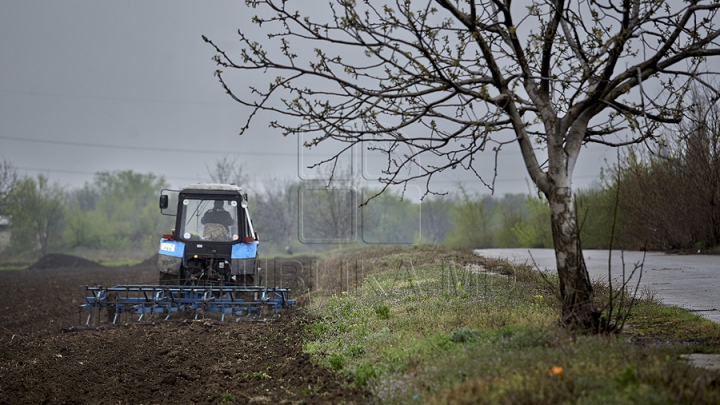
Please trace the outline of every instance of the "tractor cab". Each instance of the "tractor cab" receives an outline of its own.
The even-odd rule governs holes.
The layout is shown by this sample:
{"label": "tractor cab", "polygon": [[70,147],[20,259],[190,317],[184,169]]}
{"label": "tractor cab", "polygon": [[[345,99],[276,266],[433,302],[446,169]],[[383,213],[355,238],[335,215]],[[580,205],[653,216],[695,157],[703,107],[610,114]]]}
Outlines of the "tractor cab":
{"label": "tractor cab", "polygon": [[181,204],[178,208],[178,213],[176,217],[176,239],[186,241],[193,241],[202,240],[212,242],[232,242],[241,241],[250,242],[255,238],[252,225],[247,214],[247,202],[244,198],[238,199],[231,196],[205,195],[196,195],[184,194],[181,198]]}
{"label": "tractor cab", "polygon": [[164,235],[160,243],[158,266],[161,284],[178,284],[247,285],[256,282],[256,263],[258,240],[249,214],[247,197],[239,186],[220,184],[197,184],[184,187],[182,190],[162,190],[159,203],[162,214],[175,216],[175,227],[172,233]]}

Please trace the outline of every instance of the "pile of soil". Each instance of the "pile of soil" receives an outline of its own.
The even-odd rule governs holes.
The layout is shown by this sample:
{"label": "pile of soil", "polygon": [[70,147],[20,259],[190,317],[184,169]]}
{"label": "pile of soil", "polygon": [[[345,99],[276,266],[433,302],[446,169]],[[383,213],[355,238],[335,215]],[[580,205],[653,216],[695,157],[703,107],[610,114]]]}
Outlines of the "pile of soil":
{"label": "pile of soil", "polygon": [[62,254],[47,254],[28,268],[32,270],[59,269],[70,268],[92,268],[97,267],[100,265],[93,261],[74,256]]}
{"label": "pile of soil", "polygon": [[0,404],[52,403],[135,404],[195,403],[206,404],[228,403],[247,404],[277,403],[282,404],[310,403],[314,404],[337,403],[356,404],[368,402],[361,392],[351,387],[341,377],[327,369],[315,366],[302,351],[302,336],[307,319],[301,309],[287,310],[268,322],[219,322],[218,318],[193,319],[173,316],[170,321],[114,326],[105,323],[96,328],[70,328],[84,323],[87,314],[78,310],[85,300],[85,285],[152,284],[158,277],[152,259],[137,266],[117,268],[104,267],[94,262],[63,255],[48,255],[26,270],[0,272],[0,361]]}

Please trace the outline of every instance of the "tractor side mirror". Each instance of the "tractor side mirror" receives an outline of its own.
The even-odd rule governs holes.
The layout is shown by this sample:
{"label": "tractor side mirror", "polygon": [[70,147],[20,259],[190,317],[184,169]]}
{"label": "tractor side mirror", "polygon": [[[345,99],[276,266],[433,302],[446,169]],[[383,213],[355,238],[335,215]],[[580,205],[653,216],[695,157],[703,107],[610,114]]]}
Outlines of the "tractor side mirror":
{"label": "tractor side mirror", "polygon": [[161,195],[159,201],[159,207],[162,211],[162,209],[167,209],[169,204],[168,203],[169,200],[168,195]]}

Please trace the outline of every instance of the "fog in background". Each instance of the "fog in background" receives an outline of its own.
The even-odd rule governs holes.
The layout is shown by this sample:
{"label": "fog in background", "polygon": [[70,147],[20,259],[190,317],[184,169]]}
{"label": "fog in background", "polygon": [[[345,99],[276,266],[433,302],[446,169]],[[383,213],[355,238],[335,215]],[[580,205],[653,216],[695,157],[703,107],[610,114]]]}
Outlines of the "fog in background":
{"label": "fog in background", "polygon": [[[162,176],[174,187],[210,180],[208,169],[225,156],[244,166],[251,179],[262,180],[272,177],[301,180],[314,178],[306,166],[324,157],[323,150],[300,150],[298,140],[284,137],[267,127],[267,116],[255,121],[250,135],[237,136],[248,113],[226,95],[214,77],[213,49],[200,38],[205,35],[230,52],[239,51],[237,28],[249,26],[253,11],[241,0],[205,1],[31,1],[0,2],[0,158],[14,163],[20,173],[32,176],[43,174],[63,185],[79,188],[99,171],[130,170]],[[500,157],[495,194],[526,193],[529,189],[526,171],[517,147],[506,147]],[[598,183],[600,168],[615,161],[615,151],[594,145],[582,151],[574,176],[574,187],[587,187]],[[489,193],[469,172],[454,170],[433,184],[437,191],[454,190],[460,182],[472,191]],[[354,167],[365,180],[371,180],[375,164],[359,149],[353,161]],[[494,157],[488,153],[482,174],[492,178]],[[324,3],[308,3],[309,8]]]}

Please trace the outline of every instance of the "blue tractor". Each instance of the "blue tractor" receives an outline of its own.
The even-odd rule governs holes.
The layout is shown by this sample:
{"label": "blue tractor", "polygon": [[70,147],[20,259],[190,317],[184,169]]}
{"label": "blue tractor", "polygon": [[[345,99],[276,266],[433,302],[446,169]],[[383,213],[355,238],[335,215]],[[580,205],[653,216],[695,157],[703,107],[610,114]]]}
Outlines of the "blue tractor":
{"label": "blue tractor", "polygon": [[180,190],[162,190],[159,203],[162,214],[175,216],[175,227],[171,234],[164,234],[160,242],[158,265],[160,285],[207,285],[230,286],[256,285],[259,280],[258,271],[258,238],[249,215],[247,194],[243,193],[241,188],[235,185],[219,184],[197,184],[184,187]]}
{"label": "blue tractor", "polygon": [[160,314],[166,320],[176,313],[193,312],[196,319],[209,313],[220,314],[222,321],[229,315],[238,319],[264,317],[264,312],[267,308],[275,313],[281,309],[291,308],[296,301],[289,299],[290,290],[286,288],[260,286],[258,251],[258,238],[249,215],[247,197],[239,186],[222,184],[198,184],[185,187],[181,190],[162,190],[159,202],[161,213],[175,217],[175,227],[171,233],[163,235],[160,242],[158,263],[159,285],[118,285],[110,287],[86,287],[86,303],[80,307],[88,311],[87,327],[93,322],[95,309],[106,310],[112,323],[117,324],[123,314],[139,315],[138,321],[149,321]]}

